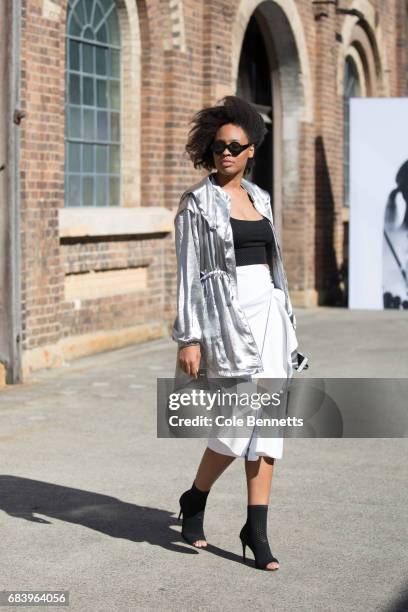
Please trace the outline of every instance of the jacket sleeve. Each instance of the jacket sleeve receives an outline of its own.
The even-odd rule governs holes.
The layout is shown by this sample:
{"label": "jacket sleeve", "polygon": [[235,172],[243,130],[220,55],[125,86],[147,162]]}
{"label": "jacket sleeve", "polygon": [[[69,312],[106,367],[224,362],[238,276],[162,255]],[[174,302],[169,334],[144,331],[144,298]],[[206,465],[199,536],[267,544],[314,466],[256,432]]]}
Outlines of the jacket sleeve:
{"label": "jacket sleeve", "polygon": [[174,221],[175,229],[175,245],[177,260],[177,313],[172,332],[172,339],[176,341],[180,347],[184,346],[201,343],[203,334],[204,308],[204,295],[200,275],[200,260],[198,240],[195,236],[195,218],[196,214],[189,205],[180,207]]}

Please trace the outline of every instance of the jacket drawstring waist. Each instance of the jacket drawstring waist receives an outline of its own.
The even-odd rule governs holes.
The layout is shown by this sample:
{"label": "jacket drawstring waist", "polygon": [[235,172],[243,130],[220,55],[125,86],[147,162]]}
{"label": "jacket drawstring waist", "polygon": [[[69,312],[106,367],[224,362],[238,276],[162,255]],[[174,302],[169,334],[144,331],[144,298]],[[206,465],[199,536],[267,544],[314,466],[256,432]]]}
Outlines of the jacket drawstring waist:
{"label": "jacket drawstring waist", "polygon": [[211,270],[205,273],[200,275],[200,280],[203,281],[213,276],[221,276],[222,279],[226,286],[227,291],[226,298],[226,303],[229,307],[232,304],[233,292],[230,275],[227,271],[217,268],[218,269]]}

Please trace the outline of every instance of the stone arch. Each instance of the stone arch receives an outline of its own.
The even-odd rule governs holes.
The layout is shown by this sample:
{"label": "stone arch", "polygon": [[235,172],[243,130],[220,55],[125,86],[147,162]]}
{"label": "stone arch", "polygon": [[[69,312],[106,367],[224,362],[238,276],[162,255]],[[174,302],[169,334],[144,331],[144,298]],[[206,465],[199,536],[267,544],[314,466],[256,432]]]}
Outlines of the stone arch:
{"label": "stone arch", "polygon": [[130,0],[116,0],[117,4],[122,36],[122,88],[121,92],[122,108],[122,202],[122,206],[135,206],[141,204],[141,60],[141,47],[140,26],[137,2]]}
{"label": "stone arch", "polygon": [[314,117],[313,82],[304,29],[296,4],[294,0],[241,0],[236,15],[232,31],[232,76],[231,89],[235,92],[238,73],[239,56],[246,28],[252,13],[258,8],[265,17],[265,21],[270,37],[283,45],[282,53],[287,53],[290,61],[281,66],[281,70],[289,80],[297,84],[299,99],[299,119],[312,124]]}
{"label": "stone arch", "polygon": [[[358,77],[361,89],[361,96],[365,97],[368,95],[367,90],[367,86],[365,66],[361,55],[356,47],[350,47],[346,56],[345,61],[347,57],[351,58],[353,62],[358,75]],[[344,74],[344,68],[343,71]]]}
{"label": "stone arch", "polygon": [[274,121],[273,130],[274,163],[273,170],[273,196],[274,220],[279,236],[283,231],[283,203],[294,201],[298,198],[300,187],[300,153],[301,123],[313,123],[314,119],[313,79],[303,25],[294,0],[240,0],[232,30],[232,57],[231,90],[236,91],[239,60],[246,28],[254,11],[263,37],[272,68]]}
{"label": "stone arch", "polygon": [[377,23],[375,10],[369,0],[354,0],[349,8],[357,10],[364,15],[364,20],[360,20],[358,16],[350,15],[345,16],[341,32],[342,41],[338,51],[337,92],[341,97],[343,90],[345,58],[350,55],[358,67],[364,76],[361,81],[365,95],[374,96],[390,96],[390,91],[389,73],[387,53],[381,26]]}

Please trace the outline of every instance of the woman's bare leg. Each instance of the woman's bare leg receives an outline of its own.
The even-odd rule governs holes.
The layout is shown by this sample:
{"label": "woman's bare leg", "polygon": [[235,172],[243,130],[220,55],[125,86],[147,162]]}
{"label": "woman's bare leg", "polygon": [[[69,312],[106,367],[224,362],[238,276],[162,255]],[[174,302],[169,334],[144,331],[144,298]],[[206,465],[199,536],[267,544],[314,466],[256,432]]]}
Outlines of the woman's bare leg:
{"label": "woman's bare leg", "polygon": [[[275,458],[265,456],[261,456],[257,461],[253,461],[245,460],[245,468],[247,483],[247,501],[248,505],[269,505],[270,496]],[[272,562],[266,566],[271,569],[280,567],[278,563]]]}
{"label": "woman's bare leg", "polygon": [[232,462],[237,457],[222,454],[214,451],[207,447],[204,452],[196,474],[195,483],[196,487],[202,490],[208,491],[219,477]]}
{"label": "woman's bare leg", "polygon": [[[232,462],[236,458],[233,456],[225,455],[218,453],[207,447],[204,452],[195,477],[194,483],[197,488],[203,491],[209,491],[214,483],[218,478]],[[206,547],[207,543],[206,540],[198,540],[193,544],[198,547]]]}
{"label": "woman's bare leg", "polygon": [[245,460],[245,469],[247,481],[247,493],[248,505],[263,504],[269,504],[274,464],[274,458],[270,457],[262,456],[256,461]]}

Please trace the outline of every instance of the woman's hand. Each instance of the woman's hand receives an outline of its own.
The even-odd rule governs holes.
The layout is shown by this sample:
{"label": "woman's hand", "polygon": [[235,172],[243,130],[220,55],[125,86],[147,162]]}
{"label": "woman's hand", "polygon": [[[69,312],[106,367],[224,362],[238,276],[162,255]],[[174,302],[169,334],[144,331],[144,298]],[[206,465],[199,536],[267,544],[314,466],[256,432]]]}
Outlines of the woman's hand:
{"label": "woman's hand", "polygon": [[179,349],[179,362],[182,370],[188,374],[197,378],[198,372],[201,356],[201,348],[200,344],[183,347]]}

